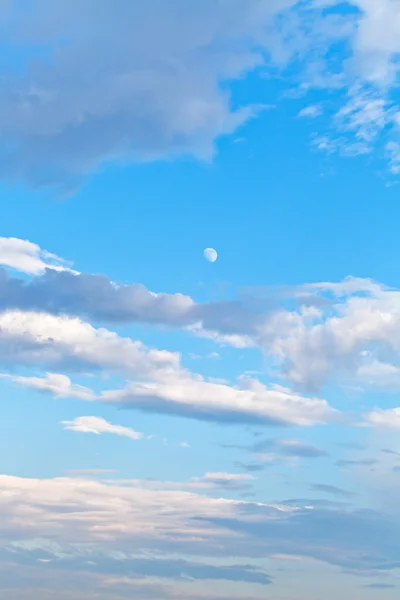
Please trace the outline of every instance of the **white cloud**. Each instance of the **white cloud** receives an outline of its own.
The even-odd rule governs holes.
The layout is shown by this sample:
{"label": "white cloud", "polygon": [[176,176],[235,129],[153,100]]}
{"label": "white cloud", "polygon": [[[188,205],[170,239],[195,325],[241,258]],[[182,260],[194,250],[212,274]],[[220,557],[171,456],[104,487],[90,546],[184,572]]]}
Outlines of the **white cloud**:
{"label": "white cloud", "polygon": [[398,142],[391,140],[386,145],[386,153],[389,160],[389,166],[390,170],[394,175],[398,175],[400,172],[400,145]]}
{"label": "white cloud", "polygon": [[177,414],[194,418],[227,422],[260,420],[267,424],[275,425],[279,424],[308,426],[340,419],[340,415],[324,401],[317,398],[308,398],[278,386],[266,386],[255,379],[241,378],[237,386],[205,379],[182,368],[179,354],[147,348],[142,344],[129,338],[122,338],[107,329],[97,329],[79,319],[32,312],[8,311],[0,314],[0,361],[4,364],[33,366],[53,369],[57,367],[74,371],[95,369],[105,373],[115,372],[133,379],[124,389],[110,390],[95,395],[89,388],[74,385],[66,375],[53,373],[40,377],[13,376],[13,380],[18,384],[63,397],[69,396],[86,400],[97,400],[148,411]]}
{"label": "white cloud", "polygon": [[184,417],[228,423],[245,422],[256,422],[268,425],[307,426],[332,422],[341,422],[344,417],[324,400],[303,396],[288,389],[276,385],[266,386],[256,379],[241,378],[237,386],[206,380],[201,376],[180,368],[168,373],[161,370],[155,374],[155,380],[130,383],[124,388],[102,391],[99,395],[86,388],[75,386],[67,376],[61,376],[62,386],[57,385],[60,375],[47,375],[43,378],[10,376],[16,384],[61,396],[70,396],[92,401],[104,402],[123,407],[145,411],[179,415]]}
{"label": "white cloud", "polygon": [[380,85],[389,85],[395,82],[399,67],[395,57],[400,50],[399,34],[400,28],[400,8],[397,0],[380,0],[378,6],[376,0],[353,0],[353,4],[361,10],[357,34],[354,40],[354,63],[361,77],[371,83],[376,83]]}
{"label": "white cloud", "polygon": [[103,418],[92,416],[83,416],[77,418],[72,421],[62,421],[62,423],[65,427],[65,429],[77,432],[98,434],[107,433],[129,438],[133,440],[140,440],[144,435],[128,427],[112,424]]}
{"label": "white cloud", "polygon": [[50,368],[62,366],[74,370],[91,369],[108,369],[112,371],[133,375],[139,373],[144,377],[149,376],[154,377],[164,369],[176,368],[179,364],[179,355],[170,352],[148,349],[140,342],[120,337],[115,333],[103,328],[97,329],[79,319],[32,312],[8,311],[0,314],[0,360],[3,364],[38,365]]}
{"label": "white cloud", "polygon": [[323,292],[331,292],[338,297],[343,297],[363,293],[377,295],[387,290],[385,286],[370,279],[354,277],[350,276],[339,282],[320,282],[301,285],[291,290],[300,294],[304,292],[316,291]]}
{"label": "white cloud", "polygon": [[68,267],[69,263],[63,259],[40,248],[38,245],[28,241],[16,238],[8,238],[0,237],[0,265],[6,266],[30,275],[40,275],[47,269],[51,269],[57,271],[70,271]]}
{"label": "white cloud", "polygon": [[[265,311],[255,311],[243,301],[199,305],[186,296],[154,294],[147,290],[139,297],[136,292],[113,296],[117,287],[105,278],[107,294],[93,294],[98,282],[68,287],[69,310],[84,313],[102,314],[116,320],[121,312],[124,320],[141,320],[183,326],[196,335],[241,348],[261,346],[292,383],[315,389],[333,377],[339,382],[398,390],[400,378],[400,292],[367,279],[349,277],[341,282],[321,282],[277,290]],[[220,418],[222,413],[250,418],[260,415],[265,419],[292,422],[286,410],[279,414],[271,412],[268,398],[276,394],[276,389],[263,389],[265,402],[252,402],[255,396],[242,388],[207,381],[183,371],[179,354],[147,348],[140,342],[121,337],[104,328],[97,329],[78,318],[48,314],[37,311],[7,310],[0,314],[0,359],[3,364],[38,366],[52,371],[97,369],[119,373],[135,381],[132,385],[116,394],[112,401],[124,401],[145,410],[182,411],[193,416],[198,409],[205,418]],[[58,394],[91,399],[92,391],[77,386],[71,388],[69,379],[51,376],[30,381],[31,385]],[[28,302],[30,293],[13,278],[11,288],[21,292],[20,306]],[[216,412],[201,398],[204,393],[219,400]],[[65,282],[56,284],[54,298],[62,298]],[[193,402],[187,403],[181,397],[181,391],[188,389]],[[55,277],[81,278],[75,274],[54,272]],[[293,309],[287,310],[284,303],[292,297],[296,301]],[[47,297],[50,306],[52,293],[40,290],[39,298]],[[185,325],[199,315],[203,319],[192,325]],[[41,277],[33,280],[34,288],[41,285]],[[157,305],[149,303],[149,298],[160,300]],[[3,302],[7,303],[7,287],[3,294]],[[94,303],[91,298],[99,302],[98,309]],[[247,408],[242,401],[246,397]]]}
{"label": "white cloud", "polygon": [[400,429],[400,408],[395,408],[391,409],[377,409],[365,415],[365,423],[373,427],[387,429],[392,429],[396,430]]}
{"label": "white cloud", "polygon": [[213,360],[217,360],[221,359],[221,355],[217,352],[216,353],[215,351],[208,354],[207,354],[206,358],[213,359]]}
{"label": "white cloud", "polygon": [[205,355],[206,356],[193,353],[188,353],[188,355],[191,360],[195,360],[208,359],[217,360],[221,359],[221,355],[217,352],[212,352]]}
{"label": "white cloud", "polygon": [[[270,43],[264,32],[278,11],[294,4],[296,0],[236,0],[227,7],[224,2],[205,0],[188,3],[178,0],[170,0],[167,7],[162,0],[150,0],[140,7],[128,0],[103,0],[101,12],[97,10],[97,3],[90,0],[83,6],[72,0],[62,9],[50,0],[35,0],[29,13],[10,6],[10,12],[3,15],[6,53],[12,63],[14,50],[21,56],[21,47],[48,48],[52,61],[37,62],[21,74],[12,75],[8,69],[4,70],[3,85],[7,92],[2,97],[0,127],[5,140],[9,140],[10,153],[3,157],[1,175],[8,177],[21,177],[37,183],[74,179],[104,161],[121,158],[144,160],[179,154],[191,154],[206,160],[214,154],[214,138],[233,131],[260,109],[256,106],[231,109],[229,92],[220,83],[239,78],[264,62],[261,46],[268,52]],[[67,38],[68,44],[59,44]]]}
{"label": "white cloud", "polygon": [[[311,310],[305,306],[301,306],[294,310],[279,310],[271,314],[265,325],[260,327],[259,342],[281,367],[286,376],[295,384],[313,388],[317,388],[333,378],[342,383],[352,383],[388,387],[392,384],[398,387],[397,369],[400,368],[400,291],[391,290],[368,281],[359,283],[360,288],[358,293],[353,285],[357,281],[348,281],[352,285],[338,287],[321,284],[320,290],[316,297],[310,300],[314,305]],[[325,295],[324,288],[329,292],[345,294],[333,300]],[[301,300],[301,296],[294,291],[294,296]]]}
{"label": "white cloud", "polygon": [[[256,558],[288,554],[313,558],[339,566],[361,570],[393,568],[399,559],[398,543],[399,525],[397,515],[338,507],[320,509],[301,502],[284,502],[280,504],[253,503],[213,497],[180,488],[165,489],[163,482],[99,480],[93,479],[61,477],[50,479],[31,479],[0,475],[0,507],[2,518],[1,552],[12,552],[12,563],[36,563],[38,558],[55,559],[56,567],[79,571],[88,570],[87,561],[92,561],[95,571],[114,574],[113,566],[118,562],[118,575],[143,572],[143,560],[176,559],[176,555],[217,557],[219,565],[235,557]],[[233,564],[230,569],[213,573],[213,579],[224,578],[236,569],[236,580],[255,571],[251,566],[238,571]],[[222,480],[230,479],[225,473],[208,475],[212,482],[222,475]],[[168,569],[164,568],[162,577],[168,576]]]}
{"label": "white cloud", "polygon": [[[151,482],[129,482],[118,483],[79,478],[57,478],[52,480],[26,479],[1,475],[0,479],[1,489],[8,492],[0,497],[3,522],[3,535],[9,537],[20,531],[27,538],[43,538],[56,534],[55,542],[67,544],[79,538],[83,542],[111,543],[119,539],[122,546],[129,545],[131,552],[163,546],[167,534],[171,539],[172,545],[188,540],[188,544],[194,549],[194,543],[190,543],[190,535],[198,543],[200,551],[214,535],[214,526],[195,520],[193,516],[211,517],[234,515],[237,503],[229,500],[208,498],[185,491],[173,490],[150,488]],[[81,512],[72,511],[74,506],[80,506]],[[59,512],[63,504],[67,510]],[[46,518],[53,511],[53,519]]]}
{"label": "white cloud", "polygon": [[322,112],[322,107],[319,105],[308,105],[303,108],[297,115],[301,118],[315,118],[321,115],[323,111]]}
{"label": "white cloud", "polygon": [[356,379],[363,383],[367,387],[374,389],[387,390],[396,390],[400,389],[400,365],[396,365],[379,361],[374,358],[371,352],[365,350],[361,355],[367,360],[356,369],[355,374]]}
{"label": "white cloud", "polygon": [[[346,37],[351,52],[335,52],[335,60],[343,61],[338,69],[342,76],[340,82],[344,95],[340,95],[339,108],[334,117],[333,124],[336,132],[325,137],[325,143],[320,143],[321,150],[340,151],[345,155],[353,155],[370,153],[378,148],[378,152],[382,153],[382,144],[388,147],[389,155],[397,145],[398,133],[397,114],[399,109],[394,95],[398,82],[399,72],[398,53],[400,49],[400,10],[398,0],[351,0],[348,5],[358,10],[341,17],[350,24]],[[392,173],[397,174],[397,162],[394,154],[389,166]],[[325,71],[329,71],[329,60],[323,60]],[[339,6],[340,2],[336,0],[328,4],[332,6]],[[322,87],[328,86],[327,81]],[[322,6],[328,3],[320,2]],[[338,68],[336,63],[335,74]]]}
{"label": "white cloud", "polygon": [[266,386],[257,380],[243,377],[235,387],[226,384],[210,382],[197,375],[182,371],[167,376],[164,381],[145,383],[131,383],[125,389],[104,391],[99,395],[99,400],[122,406],[169,414],[176,414],[188,417],[226,422],[255,422],[273,425],[289,425],[308,426],[320,423],[340,421],[342,417],[339,412],[330,407],[326,401],[315,398],[308,398],[280,386]]}
{"label": "white cloud", "polygon": [[344,130],[354,131],[358,140],[367,144],[373,141],[389,122],[392,117],[388,101],[380,97],[376,92],[356,87],[349,92],[349,100],[346,105],[341,108],[335,117],[340,125]]}
{"label": "white cloud", "polygon": [[386,128],[395,126],[396,120],[396,109],[393,103],[383,95],[381,89],[368,88],[358,83],[349,92],[344,104],[334,116],[334,125],[340,133],[350,134],[355,137],[344,137],[337,141],[339,148],[349,155],[367,154],[373,151],[379,138]]}
{"label": "white cloud", "polygon": [[247,348],[254,347],[255,343],[251,336],[249,335],[230,333],[222,333],[218,331],[206,328],[205,328],[201,322],[198,322],[193,325],[189,325],[186,329],[196,336],[212,340],[222,346],[229,345],[238,348]]}
{"label": "white cloud", "polygon": [[44,377],[36,377],[12,376],[5,374],[0,375],[0,377],[7,377],[12,379],[17,384],[23,387],[31,388],[41,392],[46,392],[50,393],[57,398],[76,398],[86,400],[94,400],[95,396],[90,388],[72,383],[69,377],[63,374],[50,373],[46,373]]}

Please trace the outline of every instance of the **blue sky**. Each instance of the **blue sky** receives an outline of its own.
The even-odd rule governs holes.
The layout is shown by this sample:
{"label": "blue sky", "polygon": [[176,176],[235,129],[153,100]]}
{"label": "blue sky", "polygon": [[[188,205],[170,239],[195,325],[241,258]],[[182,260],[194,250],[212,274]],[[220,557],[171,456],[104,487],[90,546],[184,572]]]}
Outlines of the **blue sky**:
{"label": "blue sky", "polygon": [[[360,600],[395,600],[400,584],[400,442],[400,325],[399,234],[400,110],[398,92],[400,9],[399,0],[221,0],[119,1],[53,3],[48,0],[10,1],[0,5],[0,128],[1,132],[0,191],[3,199],[0,238],[0,500],[2,519],[0,542],[0,595],[8,600],[52,599],[119,600],[130,598],[161,600],[335,600],[338,596]],[[204,249],[215,248],[219,259],[208,262]]]}

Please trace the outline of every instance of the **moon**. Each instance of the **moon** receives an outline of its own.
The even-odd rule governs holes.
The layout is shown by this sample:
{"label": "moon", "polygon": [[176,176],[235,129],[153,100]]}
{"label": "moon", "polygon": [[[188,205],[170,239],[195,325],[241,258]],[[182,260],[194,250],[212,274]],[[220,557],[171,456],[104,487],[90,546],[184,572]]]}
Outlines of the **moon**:
{"label": "moon", "polygon": [[208,262],[214,263],[217,260],[218,256],[218,255],[217,251],[213,248],[206,248],[204,251],[204,256]]}

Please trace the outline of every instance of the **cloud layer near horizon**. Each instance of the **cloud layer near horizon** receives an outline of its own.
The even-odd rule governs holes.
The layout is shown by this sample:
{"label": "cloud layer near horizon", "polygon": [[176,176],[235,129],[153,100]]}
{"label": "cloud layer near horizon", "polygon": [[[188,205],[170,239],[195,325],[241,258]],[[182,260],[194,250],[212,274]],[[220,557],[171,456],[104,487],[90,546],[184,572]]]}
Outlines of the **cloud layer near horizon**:
{"label": "cloud layer near horizon", "polygon": [[[0,484],[6,493],[1,500],[3,519],[3,545],[13,549],[15,560],[25,562],[40,558],[54,561],[54,567],[92,569],[90,565],[78,567],[80,557],[97,557],[95,571],[104,569],[110,573],[126,573],[135,568],[147,575],[146,568],[161,569],[160,561],[144,560],[145,553],[163,552],[168,562],[168,554],[182,552],[201,560],[219,557],[232,560],[263,555],[284,554],[310,557],[347,568],[384,570],[400,560],[396,539],[399,533],[397,520],[376,512],[357,510],[338,505],[328,508],[308,500],[309,507],[298,501],[270,505],[203,496],[184,489],[216,485],[228,488],[241,478],[219,473],[169,487],[162,482],[132,481],[128,482],[98,481],[83,478],[27,479],[1,475]],[[195,578],[231,578],[269,583],[268,576],[249,567],[228,569],[208,566],[208,572],[187,562],[186,567]],[[28,522],[22,516],[28,511],[31,516]],[[142,560],[134,560],[136,555],[143,555]],[[365,547],[371,548],[366,556]]]}

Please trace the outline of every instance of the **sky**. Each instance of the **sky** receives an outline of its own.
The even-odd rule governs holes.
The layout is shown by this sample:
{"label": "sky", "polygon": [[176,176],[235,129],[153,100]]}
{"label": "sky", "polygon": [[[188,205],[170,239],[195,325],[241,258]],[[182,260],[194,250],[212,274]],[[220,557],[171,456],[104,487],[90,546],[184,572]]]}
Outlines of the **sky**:
{"label": "sky", "polygon": [[84,0],[0,0],[0,405],[0,600],[125,600],[337,600],[396,600],[400,586],[400,279],[398,270],[400,206],[400,0]]}

